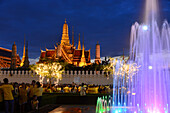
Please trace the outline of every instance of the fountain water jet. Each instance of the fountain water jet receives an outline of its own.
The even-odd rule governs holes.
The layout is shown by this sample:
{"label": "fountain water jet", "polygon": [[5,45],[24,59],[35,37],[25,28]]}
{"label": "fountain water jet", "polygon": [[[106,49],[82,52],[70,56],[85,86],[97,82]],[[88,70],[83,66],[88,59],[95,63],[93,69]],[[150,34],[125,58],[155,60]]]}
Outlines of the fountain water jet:
{"label": "fountain water jet", "polygon": [[[143,24],[138,24],[137,22],[131,27],[130,46],[130,51],[129,60],[123,64],[130,64],[135,63],[139,66],[141,66],[138,72],[133,75],[125,73],[123,74],[118,74],[113,76],[113,97],[112,106],[110,109],[109,113],[120,113],[118,112],[125,113],[166,113],[170,112],[169,108],[170,102],[170,78],[169,65],[170,63],[168,59],[167,54],[169,57],[170,49],[170,27],[167,21],[164,21],[161,29],[159,28],[157,23],[158,13],[158,5],[157,0],[146,0],[146,4],[145,19]],[[115,63],[115,71],[120,71],[120,63]],[[123,110],[117,110],[121,108]]]}
{"label": "fountain water jet", "polygon": [[144,19],[144,23],[148,24],[149,23],[154,19],[157,20],[158,18],[158,0],[146,0],[145,8],[145,12],[144,16],[145,18]]}

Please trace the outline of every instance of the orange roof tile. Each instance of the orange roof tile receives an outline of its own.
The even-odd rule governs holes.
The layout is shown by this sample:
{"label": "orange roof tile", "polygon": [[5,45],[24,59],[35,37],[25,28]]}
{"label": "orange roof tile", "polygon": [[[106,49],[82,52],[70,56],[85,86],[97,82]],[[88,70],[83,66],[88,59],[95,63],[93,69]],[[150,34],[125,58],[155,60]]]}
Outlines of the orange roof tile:
{"label": "orange roof tile", "polygon": [[46,51],[46,57],[51,57],[55,55],[55,50],[49,50],[51,51]]}

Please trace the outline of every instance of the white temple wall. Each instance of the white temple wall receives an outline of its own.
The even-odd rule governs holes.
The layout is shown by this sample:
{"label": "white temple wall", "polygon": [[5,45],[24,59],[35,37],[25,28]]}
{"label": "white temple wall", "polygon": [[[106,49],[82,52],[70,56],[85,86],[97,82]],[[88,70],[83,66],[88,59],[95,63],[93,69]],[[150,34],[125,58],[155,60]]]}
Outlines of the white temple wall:
{"label": "white temple wall", "polygon": [[[104,72],[94,71],[89,71],[91,72],[85,71],[87,72],[83,71],[65,71],[62,76],[62,80],[59,81],[59,84],[72,84],[70,83],[74,82],[78,84],[85,83],[89,84],[102,85],[106,85],[113,84],[113,80],[112,75],[111,76],[110,74],[108,79],[104,74]],[[9,80],[9,82],[14,82],[23,83],[21,82],[27,83],[31,83],[32,80],[36,80],[37,81],[39,80],[39,76],[38,75],[37,76],[35,72],[31,73],[31,71],[0,71],[0,80],[2,83],[4,78],[8,78]],[[43,83],[47,83],[47,79],[45,78],[43,82]],[[54,83],[54,82],[55,81],[51,82]]]}

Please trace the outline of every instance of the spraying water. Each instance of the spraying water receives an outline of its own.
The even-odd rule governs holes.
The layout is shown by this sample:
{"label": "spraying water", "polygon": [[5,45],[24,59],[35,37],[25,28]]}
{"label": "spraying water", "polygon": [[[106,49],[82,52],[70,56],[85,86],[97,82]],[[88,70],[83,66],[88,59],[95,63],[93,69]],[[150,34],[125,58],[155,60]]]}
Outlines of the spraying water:
{"label": "spraying water", "polygon": [[146,2],[145,8],[144,19],[144,23],[148,24],[149,23],[153,20],[157,20],[158,18],[158,10],[159,12],[158,5],[158,0],[146,0],[145,4]]}
{"label": "spraying water", "polygon": [[[119,75],[113,76],[113,89],[112,106],[109,111],[104,113],[170,113],[169,107],[170,103],[170,74],[169,69],[170,61],[169,63],[170,43],[170,27],[167,21],[164,21],[161,28],[158,27],[157,19],[158,19],[158,0],[146,0],[146,3],[144,23],[140,24],[136,22],[131,28],[130,45],[130,56],[128,61],[123,63],[125,65],[135,63],[140,67],[139,71],[133,75],[125,73]],[[120,63],[115,63],[115,71],[120,71]],[[133,71],[131,68],[129,68],[129,71]]]}
{"label": "spraying water", "polygon": [[134,90],[136,94],[133,99],[133,105],[138,104],[139,108],[143,109],[144,112],[148,111],[158,113],[163,113],[168,112],[168,106],[170,101],[168,96],[170,91],[169,86],[169,81],[170,83],[169,76],[169,64],[168,59],[165,58],[165,54],[169,53],[170,32],[170,28],[168,23],[169,22],[165,21],[162,26],[162,29],[159,28],[157,22],[157,10],[158,12],[157,5],[157,0],[146,0],[146,8],[145,23],[140,25],[141,24],[136,23],[132,26],[131,30],[130,51],[130,60],[135,61],[138,65],[142,65],[140,71],[136,74],[135,79],[134,81],[138,83],[135,84]]}

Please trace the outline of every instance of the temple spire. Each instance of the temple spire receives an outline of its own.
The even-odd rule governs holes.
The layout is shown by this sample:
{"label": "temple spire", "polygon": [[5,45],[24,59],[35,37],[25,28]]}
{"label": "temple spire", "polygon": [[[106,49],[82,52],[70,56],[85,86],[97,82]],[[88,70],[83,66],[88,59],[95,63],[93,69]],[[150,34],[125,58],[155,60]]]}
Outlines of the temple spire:
{"label": "temple spire", "polygon": [[12,47],[12,51],[11,62],[11,68],[14,69],[17,67],[17,47],[15,43],[15,41]]}
{"label": "temple spire", "polygon": [[72,44],[74,48],[74,26],[72,26]]}
{"label": "temple spire", "polygon": [[83,39],[82,52],[82,57],[85,57],[84,52],[85,52],[84,43],[84,32],[83,35]]}
{"label": "temple spire", "polygon": [[86,63],[85,53],[84,42],[84,36],[83,34],[83,39],[82,52],[81,60],[79,64],[80,67],[88,65]]}
{"label": "temple spire", "polygon": [[23,51],[23,55],[22,60],[20,66],[22,67],[24,65],[25,57],[25,33],[24,35],[24,44]]}
{"label": "temple spire", "polygon": [[78,46],[78,50],[81,50],[81,45],[80,38],[80,34],[79,32],[79,37]]}
{"label": "temple spire", "polygon": [[101,63],[100,54],[100,46],[98,40],[96,46],[96,51],[95,62],[96,64],[100,64]]}
{"label": "temple spire", "polygon": [[68,31],[68,26],[66,22],[66,18],[65,21],[65,22],[63,26],[63,29],[61,43],[63,45],[70,45],[70,43]]}
{"label": "temple spire", "polygon": [[28,53],[28,43],[27,41],[26,50],[26,51],[24,63],[23,67],[26,68],[30,67],[29,66]]}
{"label": "temple spire", "polygon": [[83,44],[82,53],[82,57],[85,58],[85,53],[84,55],[85,49]]}

